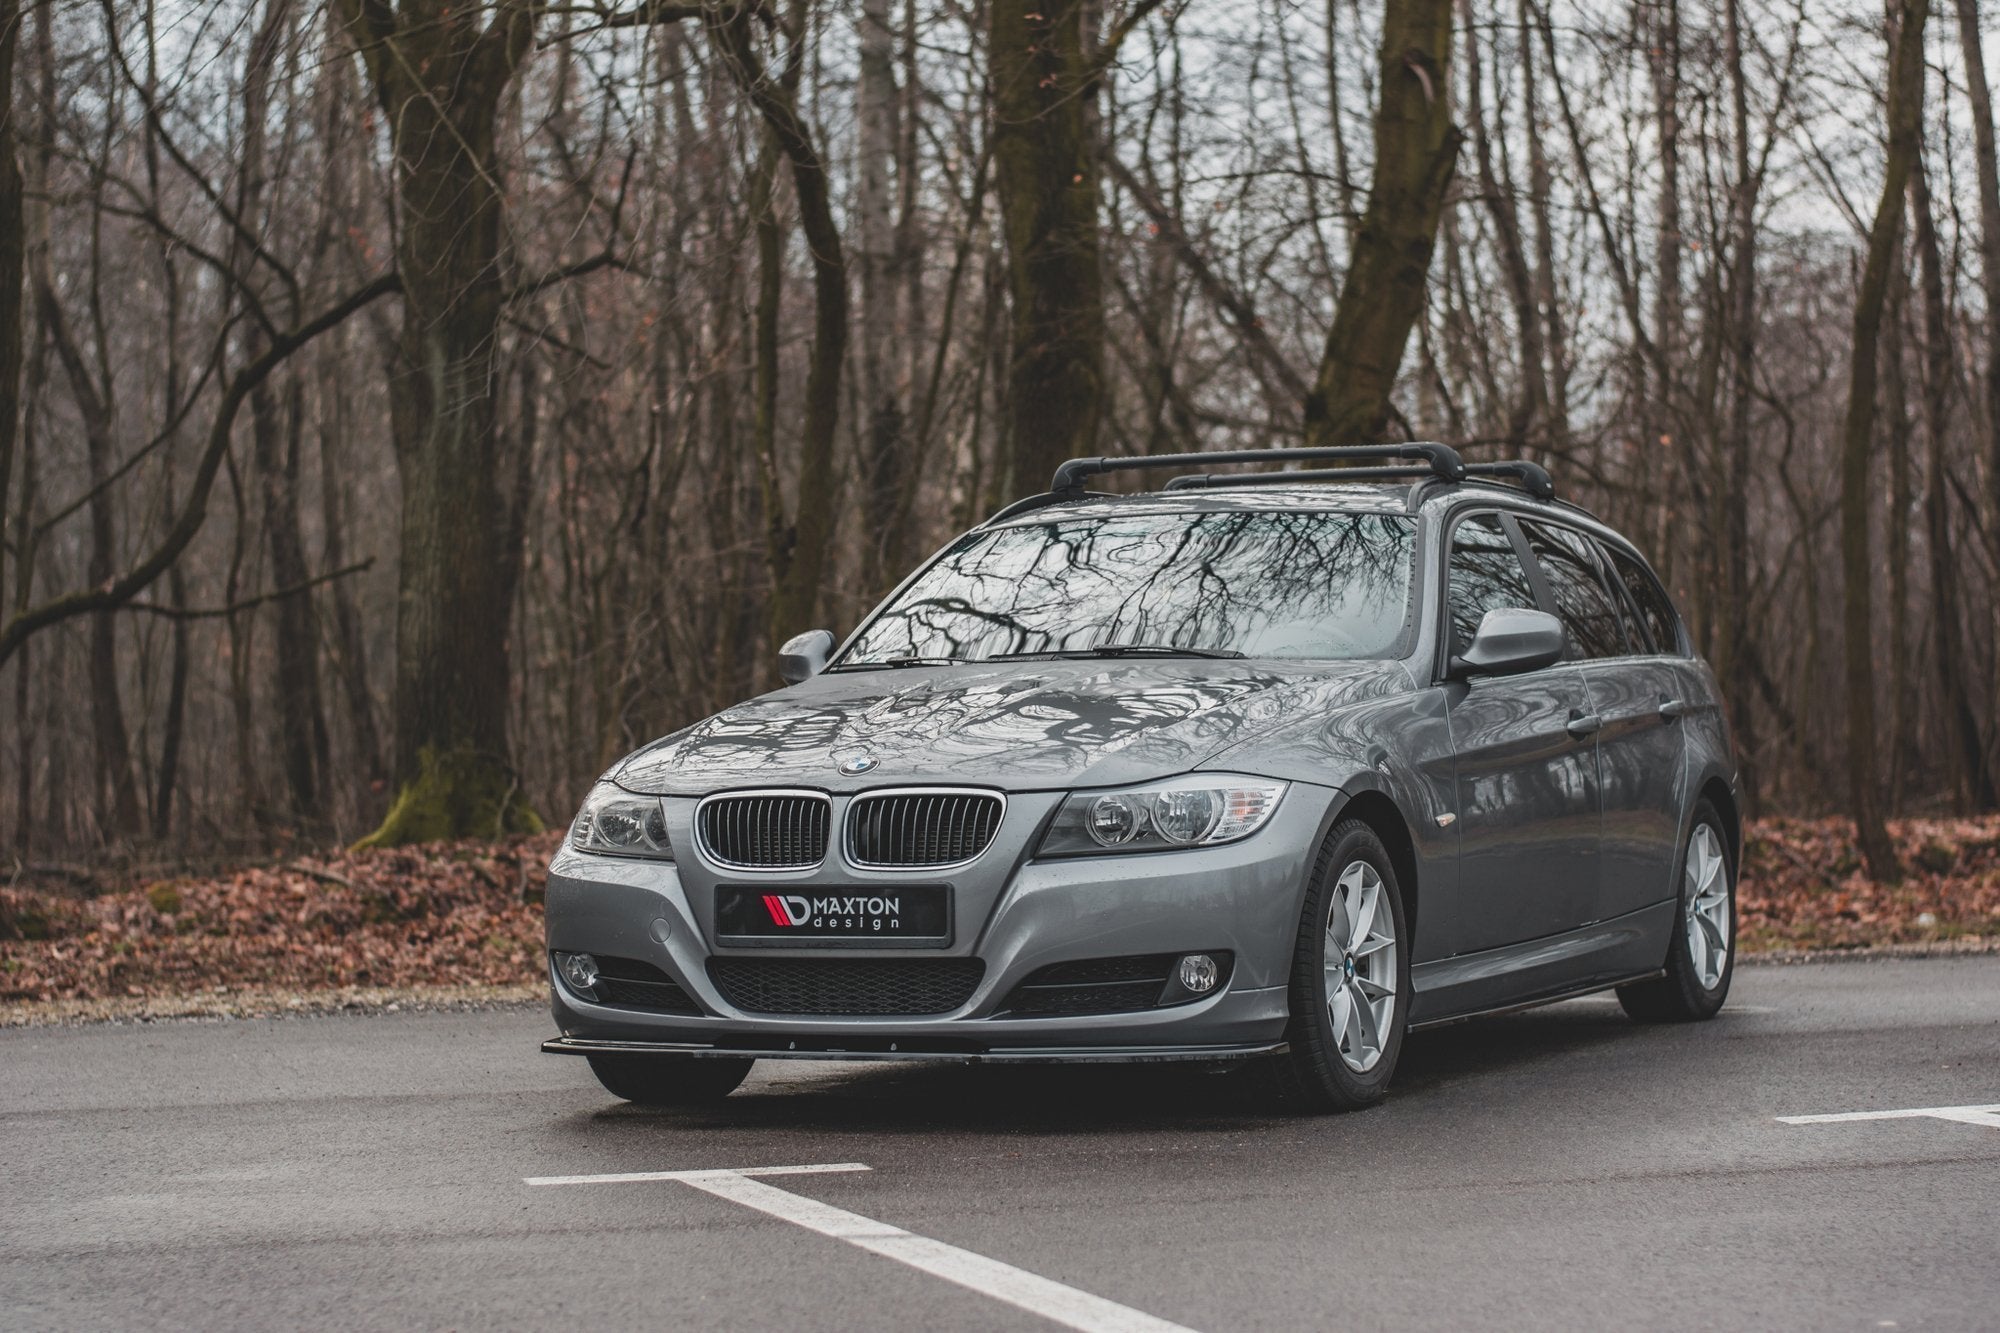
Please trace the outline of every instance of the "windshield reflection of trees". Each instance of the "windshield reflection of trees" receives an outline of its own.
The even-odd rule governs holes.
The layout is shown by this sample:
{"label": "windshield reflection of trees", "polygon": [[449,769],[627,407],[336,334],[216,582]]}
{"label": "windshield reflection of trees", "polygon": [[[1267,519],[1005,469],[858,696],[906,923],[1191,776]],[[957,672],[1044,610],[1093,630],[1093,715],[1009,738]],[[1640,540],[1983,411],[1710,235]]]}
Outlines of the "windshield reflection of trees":
{"label": "windshield reflection of trees", "polygon": [[1168,645],[1273,657],[1341,659],[1381,655],[1397,640],[1407,615],[1413,539],[1413,523],[1396,515],[1316,512],[1241,512],[1135,516],[1050,522],[972,534],[950,551],[868,626],[846,661],[855,664],[913,655],[977,660],[1001,654],[1088,650],[1102,644]]}

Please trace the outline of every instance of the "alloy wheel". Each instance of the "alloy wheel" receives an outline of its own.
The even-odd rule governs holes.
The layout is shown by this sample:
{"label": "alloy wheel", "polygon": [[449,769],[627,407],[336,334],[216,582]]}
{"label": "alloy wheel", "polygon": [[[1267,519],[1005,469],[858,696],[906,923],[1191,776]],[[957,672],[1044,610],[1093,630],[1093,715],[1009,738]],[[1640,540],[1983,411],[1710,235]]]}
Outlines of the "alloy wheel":
{"label": "alloy wheel", "polygon": [[1325,938],[1323,963],[1326,1005],[1341,1059],[1354,1072],[1367,1072],[1379,1062],[1393,1025],[1398,969],[1394,914],[1385,900],[1384,884],[1374,866],[1358,859],[1345,867],[1336,881]]}
{"label": "alloy wheel", "polygon": [[1698,824],[1691,835],[1685,867],[1687,913],[1686,922],[1689,952],[1697,981],[1705,991],[1717,986],[1728,960],[1733,926],[1728,868],[1718,836],[1711,824]]}

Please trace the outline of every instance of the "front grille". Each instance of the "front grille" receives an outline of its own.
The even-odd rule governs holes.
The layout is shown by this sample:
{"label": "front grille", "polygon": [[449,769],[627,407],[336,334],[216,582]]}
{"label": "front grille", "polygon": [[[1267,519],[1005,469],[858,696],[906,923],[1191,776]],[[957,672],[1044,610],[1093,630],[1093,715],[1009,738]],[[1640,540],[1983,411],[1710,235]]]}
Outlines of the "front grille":
{"label": "front grille", "polygon": [[970,861],[985,851],[997,833],[1004,809],[1003,799],[995,793],[980,791],[929,790],[867,794],[857,797],[850,808],[847,825],[847,857],[853,865],[873,867],[937,867]]}
{"label": "front grille", "polygon": [[699,1009],[681,987],[663,971],[644,961],[601,956],[597,958],[600,974],[599,981],[593,989],[597,1002],[608,1006],[676,1014],[699,1014]]}
{"label": "front grille", "polygon": [[762,959],[730,957],[709,959],[709,974],[725,998],[735,1007],[749,1012],[800,1015],[928,1015],[955,1011],[969,1000],[984,973],[983,961],[971,958],[890,960]]}
{"label": "front grille", "polygon": [[815,868],[825,857],[830,819],[830,799],[817,793],[780,793],[725,795],[705,801],[697,811],[697,830],[705,851],[717,863],[732,867],[763,870]]}

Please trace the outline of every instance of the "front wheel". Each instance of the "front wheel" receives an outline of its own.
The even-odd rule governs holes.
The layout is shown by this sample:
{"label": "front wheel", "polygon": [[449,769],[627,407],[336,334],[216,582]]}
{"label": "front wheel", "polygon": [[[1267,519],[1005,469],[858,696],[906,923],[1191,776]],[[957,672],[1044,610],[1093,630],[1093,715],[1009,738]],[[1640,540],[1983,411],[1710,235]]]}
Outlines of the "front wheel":
{"label": "front wheel", "polygon": [[1642,1022],[1681,1022],[1711,1019],[1723,1006],[1733,973],[1735,932],[1735,872],[1721,818],[1711,802],[1698,802],[1687,840],[1682,850],[1679,909],[1662,977],[1618,988],[1617,995],[1628,1016]]}
{"label": "front wheel", "polygon": [[1302,1109],[1323,1112],[1360,1109],[1381,1099],[1394,1072],[1407,1026],[1407,1003],[1410,992],[1408,935],[1401,887],[1387,849],[1371,826],[1351,819],[1335,827],[1316,861],[1301,916],[1289,988],[1288,1051],[1273,1069],[1284,1101]]}
{"label": "front wheel", "polygon": [[641,1105],[666,1107],[698,1105],[721,1101],[745,1080],[755,1061],[750,1058],[594,1054],[587,1057],[591,1069],[605,1089],[621,1099]]}

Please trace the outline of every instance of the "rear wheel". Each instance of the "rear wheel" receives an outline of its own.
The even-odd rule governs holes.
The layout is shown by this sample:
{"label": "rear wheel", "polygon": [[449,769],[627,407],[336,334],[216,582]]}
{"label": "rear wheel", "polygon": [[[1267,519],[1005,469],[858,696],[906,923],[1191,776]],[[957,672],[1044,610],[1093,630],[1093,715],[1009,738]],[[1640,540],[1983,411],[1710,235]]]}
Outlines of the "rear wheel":
{"label": "rear wheel", "polygon": [[1381,839],[1369,825],[1354,819],[1337,825],[1317,859],[1302,911],[1289,988],[1288,1051],[1273,1068],[1283,1101],[1309,1111],[1347,1111],[1371,1105],[1383,1096],[1396,1064],[1407,1025],[1409,954],[1405,910],[1394,866]]}
{"label": "rear wheel", "polygon": [[1641,1022],[1697,1021],[1711,1018],[1721,1009],[1728,992],[1735,956],[1735,872],[1725,827],[1715,807],[1705,799],[1698,802],[1687,840],[1682,850],[1679,907],[1663,977],[1618,988],[1617,995],[1627,1014]]}
{"label": "rear wheel", "polygon": [[594,1054],[587,1057],[591,1069],[605,1089],[621,1099],[646,1106],[688,1106],[721,1101],[745,1080],[755,1061],[749,1058],[701,1058],[673,1056]]}

